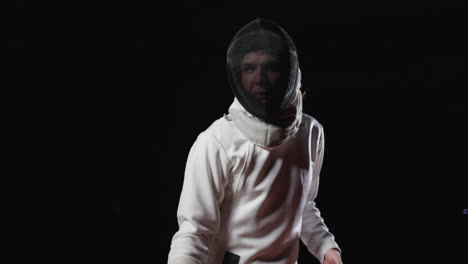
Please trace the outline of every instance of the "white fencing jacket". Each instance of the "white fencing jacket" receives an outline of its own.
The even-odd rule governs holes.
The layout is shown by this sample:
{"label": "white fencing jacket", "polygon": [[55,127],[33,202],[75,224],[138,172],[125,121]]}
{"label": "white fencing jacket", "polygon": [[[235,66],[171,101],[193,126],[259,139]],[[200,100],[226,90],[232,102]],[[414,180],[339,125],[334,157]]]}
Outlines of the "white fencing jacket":
{"label": "white fencing jacket", "polygon": [[[336,248],[341,251],[323,220],[314,201],[317,195],[319,183],[319,176],[324,153],[324,135],[322,125],[311,116],[302,113],[302,98],[298,89],[295,105],[297,121],[291,130],[268,129],[266,124],[247,113],[235,99],[230,108],[230,114],[219,119],[199,135],[189,152],[177,215],[179,230],[174,234],[168,258],[168,264],[186,263],[199,264],[237,263],[244,264],[256,263],[293,264],[297,262],[300,237],[310,252],[323,264],[325,251],[331,248]],[[238,114],[249,120],[247,124]]]}

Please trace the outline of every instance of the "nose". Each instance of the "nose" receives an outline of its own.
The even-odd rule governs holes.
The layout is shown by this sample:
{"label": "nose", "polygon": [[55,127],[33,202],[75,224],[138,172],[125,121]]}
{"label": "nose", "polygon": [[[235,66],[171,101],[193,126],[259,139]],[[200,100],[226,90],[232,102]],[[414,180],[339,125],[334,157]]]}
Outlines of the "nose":
{"label": "nose", "polygon": [[265,78],[265,71],[261,69],[257,69],[254,74],[254,76],[253,80],[255,84],[260,84],[264,82]]}

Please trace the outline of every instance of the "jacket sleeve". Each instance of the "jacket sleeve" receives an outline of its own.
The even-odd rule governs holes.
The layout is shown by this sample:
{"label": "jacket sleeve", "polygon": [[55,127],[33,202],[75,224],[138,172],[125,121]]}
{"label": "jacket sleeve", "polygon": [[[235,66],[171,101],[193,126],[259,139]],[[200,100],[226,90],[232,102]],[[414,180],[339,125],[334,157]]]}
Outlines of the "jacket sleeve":
{"label": "jacket sleeve", "polygon": [[312,160],[315,160],[312,182],[302,217],[302,226],[300,238],[307,247],[310,253],[313,254],[322,264],[324,261],[324,256],[327,250],[331,248],[337,248],[341,254],[341,250],[336,242],[332,233],[330,233],[328,227],[326,226],[318,208],[316,207],[315,200],[318,190],[320,172],[323,160],[324,152],[324,137],[323,128],[320,124],[316,123],[316,127],[312,129],[311,142],[311,152],[316,151]]}
{"label": "jacket sleeve", "polygon": [[179,229],[172,238],[170,251],[168,257],[168,264],[182,263],[199,264],[207,263],[210,244],[212,239],[219,230],[220,226],[220,212],[219,207],[224,197],[224,192],[227,182],[226,178],[229,164],[229,159],[223,147],[216,137],[203,132],[198,136],[189,153],[185,169],[184,180],[179,202],[177,213],[177,217]]}

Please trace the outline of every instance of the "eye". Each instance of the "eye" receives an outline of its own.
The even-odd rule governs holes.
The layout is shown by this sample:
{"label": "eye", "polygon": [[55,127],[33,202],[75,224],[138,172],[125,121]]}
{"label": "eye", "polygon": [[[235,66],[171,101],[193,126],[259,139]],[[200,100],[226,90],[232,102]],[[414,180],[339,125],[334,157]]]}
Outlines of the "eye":
{"label": "eye", "polygon": [[255,71],[255,67],[256,68],[254,64],[244,64],[242,67],[242,71],[247,73],[251,73]]}
{"label": "eye", "polygon": [[267,72],[278,72],[280,71],[280,67],[279,67],[278,63],[273,62],[269,62],[264,65],[264,70]]}

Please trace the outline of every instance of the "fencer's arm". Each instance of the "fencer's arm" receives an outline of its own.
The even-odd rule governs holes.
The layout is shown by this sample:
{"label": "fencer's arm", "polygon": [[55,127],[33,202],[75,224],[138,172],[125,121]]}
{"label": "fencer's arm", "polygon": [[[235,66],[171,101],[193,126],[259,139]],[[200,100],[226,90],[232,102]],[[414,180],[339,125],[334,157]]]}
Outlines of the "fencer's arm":
{"label": "fencer's arm", "polygon": [[300,238],[307,247],[310,253],[313,254],[322,264],[324,261],[325,253],[332,248],[336,248],[341,254],[341,250],[335,241],[334,236],[329,230],[320,214],[320,212],[315,203],[315,199],[317,195],[319,184],[319,179],[321,167],[323,162],[324,150],[324,139],[323,128],[320,124],[319,131],[319,135],[317,139],[316,158],[314,171],[312,181],[311,188],[309,191],[309,195],[304,210],[302,220],[302,226]]}
{"label": "fencer's arm", "polygon": [[212,239],[219,230],[220,226],[220,213],[219,206],[222,202],[224,198],[224,192],[227,182],[226,178],[229,161],[228,157],[223,147],[216,137],[203,132],[198,136],[189,153],[187,160],[184,177],[184,181],[178,207],[177,214],[179,229],[172,238],[170,251],[168,257],[168,264],[200,264],[207,263],[208,256]]}
{"label": "fencer's arm", "polygon": [[176,257],[173,263],[176,264],[200,264],[197,261],[192,258],[183,256],[179,256],[181,257]]}

